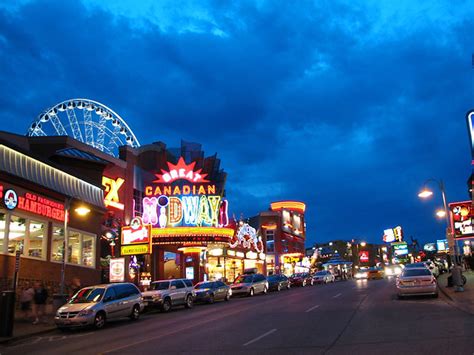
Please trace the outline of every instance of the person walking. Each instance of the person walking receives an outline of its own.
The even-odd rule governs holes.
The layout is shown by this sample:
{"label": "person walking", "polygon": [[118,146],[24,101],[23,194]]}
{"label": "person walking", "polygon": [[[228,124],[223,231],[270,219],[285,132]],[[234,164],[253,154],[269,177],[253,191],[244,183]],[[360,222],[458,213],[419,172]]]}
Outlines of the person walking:
{"label": "person walking", "polygon": [[28,319],[30,315],[31,305],[34,295],[34,291],[33,287],[30,286],[29,282],[26,282],[25,285],[22,290],[20,296],[20,304],[21,310],[25,319]]}
{"label": "person walking", "polygon": [[48,293],[44,286],[42,282],[37,281],[34,285],[33,306],[33,311],[35,319],[32,324],[38,324],[43,317],[44,317],[46,302],[48,297]]}

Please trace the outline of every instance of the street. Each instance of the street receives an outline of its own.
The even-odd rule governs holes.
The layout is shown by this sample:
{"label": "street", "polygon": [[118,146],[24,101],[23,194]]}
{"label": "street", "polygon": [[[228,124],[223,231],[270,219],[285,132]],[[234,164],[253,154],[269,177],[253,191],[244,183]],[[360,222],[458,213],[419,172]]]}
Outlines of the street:
{"label": "street", "polygon": [[157,312],[145,313],[137,323],[124,320],[108,323],[105,329],[98,331],[88,329],[63,333],[58,331],[23,340],[0,349],[1,354],[47,354],[146,353],[203,353],[210,354],[233,353],[274,353],[381,354],[420,353],[445,354],[473,354],[474,317],[448,305],[443,298],[419,298],[399,300],[395,297],[394,279],[386,280],[337,282],[333,284],[312,286],[255,296],[251,298],[234,298],[227,302],[221,302],[211,305],[196,305],[190,311],[180,307],[167,314]]}

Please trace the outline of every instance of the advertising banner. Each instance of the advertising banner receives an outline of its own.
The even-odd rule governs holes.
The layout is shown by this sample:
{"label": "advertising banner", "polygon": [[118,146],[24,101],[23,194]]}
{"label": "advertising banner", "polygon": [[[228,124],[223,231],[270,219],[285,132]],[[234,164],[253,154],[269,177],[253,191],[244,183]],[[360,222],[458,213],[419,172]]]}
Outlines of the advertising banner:
{"label": "advertising banner", "polygon": [[124,282],[125,278],[125,258],[117,258],[113,259],[110,259],[110,273],[109,278],[110,282]]}
{"label": "advertising banner", "polygon": [[462,202],[458,202],[450,203],[449,206],[451,213],[452,224],[454,236],[456,238],[460,238],[465,237],[474,236],[473,222],[474,216],[473,210],[472,201],[464,201]]}

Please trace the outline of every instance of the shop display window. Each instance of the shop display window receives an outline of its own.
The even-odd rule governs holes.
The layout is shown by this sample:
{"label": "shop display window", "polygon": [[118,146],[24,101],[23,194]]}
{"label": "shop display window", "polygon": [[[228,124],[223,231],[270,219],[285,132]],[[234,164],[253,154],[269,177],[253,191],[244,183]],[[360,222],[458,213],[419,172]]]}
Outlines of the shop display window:
{"label": "shop display window", "polygon": [[82,247],[82,264],[85,266],[94,267],[95,265],[95,236],[91,235],[83,234]]}
{"label": "shop display window", "polygon": [[24,254],[31,257],[44,258],[45,256],[45,248],[47,237],[47,226],[45,222],[42,222],[30,220],[29,223],[29,233],[28,237],[27,250]]}
{"label": "shop display window", "polygon": [[0,212],[0,253],[4,251],[5,239],[6,218],[6,214],[4,212]]}
{"label": "shop display window", "polygon": [[77,232],[69,229],[68,234],[68,252],[67,257],[68,255],[67,262],[69,263],[76,264],[80,264],[81,262],[81,237],[80,233]]}
{"label": "shop display window", "polygon": [[14,215],[10,216],[9,226],[8,249],[8,253],[12,253],[12,254],[16,252],[16,250],[20,250],[24,256],[24,248],[26,236],[26,224],[27,220],[25,218]]}
{"label": "shop display window", "polygon": [[53,229],[52,238],[51,259],[53,261],[62,262],[63,258],[64,242],[64,230],[62,227],[54,226]]}

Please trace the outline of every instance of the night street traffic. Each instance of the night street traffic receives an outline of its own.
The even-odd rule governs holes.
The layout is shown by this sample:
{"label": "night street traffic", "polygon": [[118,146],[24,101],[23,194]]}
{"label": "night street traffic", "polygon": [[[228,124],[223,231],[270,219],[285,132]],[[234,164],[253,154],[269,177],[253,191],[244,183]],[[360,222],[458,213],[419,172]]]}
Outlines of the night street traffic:
{"label": "night street traffic", "polygon": [[438,299],[421,297],[397,301],[393,279],[376,281],[348,281],[325,285],[291,289],[252,297],[232,298],[230,302],[219,302],[212,305],[196,305],[190,310],[178,308],[167,314],[156,312],[144,314],[138,322],[133,324],[126,320],[109,323],[106,329],[94,332],[89,330],[62,332],[58,331],[31,338],[0,348],[2,354],[32,353],[39,354],[49,354],[146,353],[262,353],[395,354],[416,352],[421,353],[472,353],[472,338],[474,334],[474,317],[447,304],[442,296]]}

